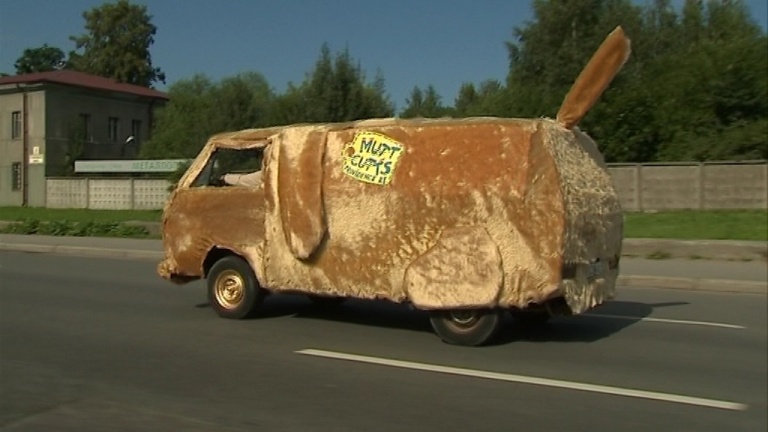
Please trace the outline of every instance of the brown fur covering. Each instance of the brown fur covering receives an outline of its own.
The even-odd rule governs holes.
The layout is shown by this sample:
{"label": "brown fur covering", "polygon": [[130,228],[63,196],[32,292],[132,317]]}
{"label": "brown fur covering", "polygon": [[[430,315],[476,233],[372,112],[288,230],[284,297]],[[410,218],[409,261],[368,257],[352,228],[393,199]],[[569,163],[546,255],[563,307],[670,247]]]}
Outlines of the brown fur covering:
{"label": "brown fur covering", "polygon": [[203,261],[210,250],[216,247],[230,250],[247,258],[258,275],[262,266],[262,244],[264,233],[265,210],[263,204],[244,206],[238,211],[232,211],[232,203],[264,203],[264,190],[241,187],[213,188],[203,188],[180,188],[174,192],[165,211],[163,231],[165,254],[167,259],[162,262],[158,270],[162,277],[181,276],[199,277],[203,275]]}
{"label": "brown fur covering", "polygon": [[[487,231],[499,250],[503,272],[501,287],[491,304],[523,306],[531,302],[540,302],[559,293],[563,251],[565,216],[559,173],[553,157],[543,142],[549,129],[569,133],[552,121],[470,119],[448,121],[379,123],[378,127],[331,130],[328,134],[323,185],[328,235],[311,261],[297,261],[284,239],[280,208],[267,210],[266,286],[279,290],[296,290],[371,298],[378,297],[399,301],[409,299],[409,293],[445,290],[434,281],[431,285],[423,277],[413,281],[405,288],[405,273],[409,266],[437,244],[442,234],[461,227]],[[404,144],[405,152],[389,186],[365,183],[345,175],[341,168],[342,149],[361,129],[379,132]],[[446,256],[443,263],[472,259],[472,253],[462,257]],[[303,145],[294,143],[279,143],[281,153],[289,145]],[[433,294],[429,307],[438,306]],[[467,271],[467,280],[472,280],[473,271]],[[576,165],[586,165],[580,159]],[[475,295],[467,291],[466,298]]]}
{"label": "brown fur covering", "polygon": [[497,246],[486,231],[479,227],[453,228],[444,231],[435,245],[418,258],[405,270],[405,286],[408,297],[415,306],[424,309],[480,307],[487,307],[495,304],[503,281],[502,261]]}

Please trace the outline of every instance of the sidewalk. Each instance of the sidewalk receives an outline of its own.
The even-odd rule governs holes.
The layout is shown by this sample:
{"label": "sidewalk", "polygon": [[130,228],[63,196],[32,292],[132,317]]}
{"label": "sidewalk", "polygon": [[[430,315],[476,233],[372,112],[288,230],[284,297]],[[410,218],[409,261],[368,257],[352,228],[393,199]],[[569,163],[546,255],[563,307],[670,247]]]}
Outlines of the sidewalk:
{"label": "sidewalk", "polygon": [[[664,248],[682,248],[690,252],[690,256],[702,256],[696,248],[707,250],[709,254],[718,254],[722,256],[741,256],[745,253],[759,258],[739,261],[676,258],[666,259],[651,259],[627,256],[622,258],[619,285],[631,287],[640,287],[768,294],[768,264],[761,250],[766,246],[760,242],[744,242],[743,251],[739,253],[738,242],[677,242],[670,240],[659,241],[626,239],[624,251],[638,249],[637,242],[643,247],[661,253],[666,253]],[[0,234],[0,250],[43,253],[53,253],[114,258],[143,259],[157,261],[163,258],[161,240],[151,239],[105,238],[91,237],[66,237],[31,235]],[[681,256],[677,254],[667,253],[672,256]]]}

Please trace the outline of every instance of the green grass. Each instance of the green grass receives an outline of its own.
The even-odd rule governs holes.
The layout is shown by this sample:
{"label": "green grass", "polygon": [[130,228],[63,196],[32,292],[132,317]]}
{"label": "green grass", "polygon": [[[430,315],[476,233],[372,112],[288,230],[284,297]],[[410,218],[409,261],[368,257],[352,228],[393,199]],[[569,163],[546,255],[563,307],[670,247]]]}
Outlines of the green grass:
{"label": "green grass", "polygon": [[[724,211],[682,211],[647,213],[638,213],[634,212],[625,214],[625,238],[651,238],[729,240],[747,240],[768,241],[768,211],[764,210]],[[162,213],[160,210],[144,211],[118,210],[114,211],[106,210],[27,208],[13,207],[0,207],[0,221],[32,220],[43,221],[67,221],[86,223],[139,221],[160,222]]]}
{"label": "green grass", "polygon": [[160,222],[163,211],[157,210],[99,210],[77,209],[59,209],[11,207],[0,207],[0,221],[13,221],[25,219],[31,219],[43,221],[47,221],[66,220],[78,222],[114,222],[141,221]]}
{"label": "green grass", "polygon": [[683,211],[648,213],[625,213],[625,238],[662,238],[694,240],[698,239],[717,240],[741,240],[764,241],[768,240],[768,210],[740,210],[731,211],[723,210],[721,211]]}

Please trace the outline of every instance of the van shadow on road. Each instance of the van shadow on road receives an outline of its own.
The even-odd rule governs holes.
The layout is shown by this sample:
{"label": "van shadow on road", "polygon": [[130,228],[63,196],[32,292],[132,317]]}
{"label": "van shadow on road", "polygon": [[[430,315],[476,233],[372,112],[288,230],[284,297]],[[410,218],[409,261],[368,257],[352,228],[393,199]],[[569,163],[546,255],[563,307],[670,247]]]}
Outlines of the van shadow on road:
{"label": "van shadow on road", "polygon": [[686,302],[646,303],[626,301],[610,301],[584,314],[576,316],[564,316],[553,318],[547,324],[540,326],[530,326],[514,323],[500,337],[496,344],[502,344],[517,341],[542,342],[594,342],[611,336],[639,322],[652,314],[654,310],[659,308],[681,306],[690,304]]}
{"label": "van shadow on road", "polygon": [[[585,315],[554,318],[544,325],[526,325],[516,322],[509,314],[505,314],[503,329],[494,345],[510,343],[516,341],[543,342],[594,342],[617,333],[651,315],[655,309],[687,305],[687,302],[644,303],[628,301],[610,301],[590,311]],[[414,309],[407,305],[381,301],[350,299],[339,305],[333,306],[317,305],[301,295],[270,295],[262,305],[263,309],[254,319],[267,319],[288,316],[299,319],[328,321],[419,332],[432,332],[428,312]]]}

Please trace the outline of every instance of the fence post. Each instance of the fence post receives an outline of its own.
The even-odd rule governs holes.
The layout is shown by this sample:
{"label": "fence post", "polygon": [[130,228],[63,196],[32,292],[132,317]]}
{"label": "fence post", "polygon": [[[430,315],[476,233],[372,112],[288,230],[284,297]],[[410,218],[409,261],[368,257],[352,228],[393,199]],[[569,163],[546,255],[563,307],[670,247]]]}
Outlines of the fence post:
{"label": "fence post", "polygon": [[90,177],[86,177],[85,180],[85,199],[86,209],[90,209],[91,208],[90,197]]}
{"label": "fence post", "polygon": [[135,209],[135,198],[136,200],[135,193],[135,180],[132,176],[130,179],[130,209],[133,210]]}
{"label": "fence post", "polygon": [[767,163],[763,165],[763,179],[764,181],[762,182],[764,190],[764,199],[762,208],[768,209],[768,163]]}
{"label": "fence post", "polygon": [[698,181],[698,209],[702,211],[705,207],[705,197],[706,199],[705,192],[705,162],[700,162],[698,166],[698,177],[697,175]]}
{"label": "fence post", "polygon": [[640,212],[644,211],[643,198],[643,187],[644,189],[643,180],[643,175],[642,171],[643,165],[641,164],[636,164],[635,175],[635,192],[636,210]]}

